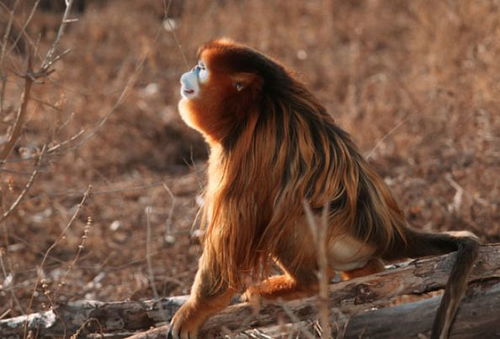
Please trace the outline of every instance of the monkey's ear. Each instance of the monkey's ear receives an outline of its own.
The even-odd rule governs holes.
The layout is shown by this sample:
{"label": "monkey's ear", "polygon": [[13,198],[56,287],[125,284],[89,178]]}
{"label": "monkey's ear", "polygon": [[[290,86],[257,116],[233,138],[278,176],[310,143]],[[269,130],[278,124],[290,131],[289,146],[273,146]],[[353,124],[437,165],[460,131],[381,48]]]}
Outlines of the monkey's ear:
{"label": "monkey's ear", "polygon": [[231,75],[232,80],[234,88],[237,90],[235,91],[241,92],[248,88],[252,87],[254,89],[260,89],[262,82],[262,81],[261,77],[253,73],[243,72],[239,72],[241,73],[236,73]]}

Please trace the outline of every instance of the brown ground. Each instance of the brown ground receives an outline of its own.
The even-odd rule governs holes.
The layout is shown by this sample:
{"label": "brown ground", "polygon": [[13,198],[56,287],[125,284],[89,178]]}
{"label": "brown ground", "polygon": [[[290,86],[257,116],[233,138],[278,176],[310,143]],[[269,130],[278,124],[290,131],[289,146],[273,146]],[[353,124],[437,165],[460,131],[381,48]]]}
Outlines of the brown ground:
{"label": "brown ground", "polygon": [[[500,241],[499,203],[500,59],[500,2],[492,1],[318,1],[186,1],[183,8],[174,6],[177,39],[161,25],[164,11],[161,1],[93,1],[65,33],[61,46],[73,50],[56,65],[56,73],[34,87],[22,138],[0,171],[1,203],[5,212],[18,196],[34,168],[34,160],[44,144],[55,145],[84,130],[84,134],[62,151],[46,155],[40,173],[24,201],[0,226],[0,318],[44,309],[57,302],[87,298],[105,300],[148,298],[153,297],[147,265],[148,250],[154,270],[154,283],[160,295],[188,294],[200,249],[191,228],[198,207],[196,201],[204,182],[203,168],[207,150],[200,136],[183,125],[177,113],[179,75],[194,63],[196,46],[214,37],[227,36],[251,45],[278,58],[296,70],[343,127],[348,130],[391,187],[414,227],[430,230],[469,229],[486,241]],[[8,52],[1,68],[7,79],[0,124],[0,143],[4,143],[8,128],[12,126],[22,89],[23,53]],[[41,58],[54,38],[61,14],[38,11],[28,29],[32,42],[40,40],[38,54]],[[64,231],[89,185],[93,190],[70,227]],[[30,7],[16,12],[18,27],[25,21]],[[1,6],[1,24],[5,27],[9,15]],[[126,100],[117,101],[126,86]],[[147,242],[148,223],[152,234]],[[180,50],[187,56],[187,66]]]}

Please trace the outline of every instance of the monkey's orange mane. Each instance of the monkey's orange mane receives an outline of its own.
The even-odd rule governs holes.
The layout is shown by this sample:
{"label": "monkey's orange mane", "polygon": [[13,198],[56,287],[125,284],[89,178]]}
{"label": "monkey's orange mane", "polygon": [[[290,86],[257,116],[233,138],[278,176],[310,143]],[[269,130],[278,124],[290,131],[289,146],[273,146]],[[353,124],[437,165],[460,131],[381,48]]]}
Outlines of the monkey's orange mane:
{"label": "monkey's orange mane", "polygon": [[[219,124],[227,127],[222,135],[210,136],[211,127],[218,121],[205,122],[206,126],[200,126],[212,141],[205,204],[203,209],[202,226],[205,230],[203,259],[211,262],[213,271],[220,275],[220,283],[236,289],[246,286],[245,278],[258,278],[279,246],[284,234],[291,232],[310,232],[304,217],[304,202],[317,212],[327,206],[329,234],[346,232],[369,243],[385,244],[389,247],[395,237],[403,237],[402,228],[405,222],[403,216],[385,185],[361,156],[346,132],[337,127],[331,117],[308,90],[283,66],[255,51],[238,45],[211,42],[202,49],[203,54],[216,50],[217,60],[212,60],[213,68],[223,64],[226,72],[253,72],[259,80],[258,88],[251,92],[251,100],[231,100],[230,96],[217,106],[217,112],[210,112],[211,119],[233,118],[233,124]],[[207,103],[194,103],[190,109],[194,115],[206,113]],[[302,253],[296,253],[296,263],[300,263]]]}

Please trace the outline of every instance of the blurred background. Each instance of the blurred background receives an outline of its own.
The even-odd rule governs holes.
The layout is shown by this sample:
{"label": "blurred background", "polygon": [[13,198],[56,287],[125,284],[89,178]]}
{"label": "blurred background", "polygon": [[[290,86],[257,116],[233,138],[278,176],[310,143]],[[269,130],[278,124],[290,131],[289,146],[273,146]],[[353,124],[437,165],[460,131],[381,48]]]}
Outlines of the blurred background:
{"label": "blurred background", "polygon": [[[247,0],[192,1],[186,0],[75,0],[69,21],[56,51],[71,50],[53,65],[54,72],[33,82],[19,136],[0,168],[1,207],[0,230],[0,319],[45,309],[63,301],[85,299],[112,300],[153,298],[152,283],[161,296],[188,294],[201,250],[193,224],[201,198],[207,149],[201,137],[184,125],[178,115],[179,75],[196,64],[196,47],[210,39],[225,36],[252,46],[290,65],[332,114],[339,125],[348,131],[394,192],[412,227],[436,231],[465,229],[475,232],[485,242],[500,242],[499,188],[500,158],[500,1],[313,0],[309,1]],[[18,120],[29,56],[34,69],[40,66],[56,38],[65,7],[63,0],[1,0],[0,5],[0,36],[2,40],[0,59],[0,148],[6,148]],[[154,274],[148,273],[148,260]]]}

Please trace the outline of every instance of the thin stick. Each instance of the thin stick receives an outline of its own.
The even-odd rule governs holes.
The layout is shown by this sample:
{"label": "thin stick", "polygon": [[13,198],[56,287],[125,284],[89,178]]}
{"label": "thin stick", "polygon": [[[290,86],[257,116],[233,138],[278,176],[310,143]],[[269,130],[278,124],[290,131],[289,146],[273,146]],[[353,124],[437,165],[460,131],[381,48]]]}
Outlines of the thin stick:
{"label": "thin stick", "polygon": [[[151,257],[151,234],[150,215],[152,207],[148,206],[145,210],[146,218],[146,256],[148,271],[149,278],[151,287],[154,295],[155,301],[159,301],[160,298],[156,286],[154,279],[154,272]],[[164,320],[167,321],[167,315],[165,311],[161,302],[158,302],[161,314],[164,316]]]}
{"label": "thin stick", "polygon": [[[7,81],[7,75],[3,71],[3,65],[6,48],[8,42],[8,38],[10,34],[12,28],[14,17],[14,13],[17,7],[19,0],[14,3],[13,9],[9,11],[10,16],[2,41],[2,46],[0,54],[0,77],[1,81],[0,94],[0,112],[3,112],[6,85]],[[6,6],[2,5],[8,10],[10,9]]]}
{"label": "thin stick", "polygon": [[[44,256],[40,265],[40,271],[44,272],[43,271],[43,267],[49,255],[52,250],[64,237],[66,233],[75,221],[88,197],[92,189],[92,185],[89,185],[76,209],[76,210],[59,236],[47,250],[44,255]],[[39,283],[40,283],[40,279],[37,279],[33,291],[29,304],[28,309],[31,309],[35,293]]]}
{"label": "thin stick", "polygon": [[331,327],[329,322],[330,314],[328,299],[329,301],[329,272],[327,250],[327,238],[328,216],[328,210],[327,205],[323,207],[320,223],[320,225],[317,224],[313,213],[307,201],[304,201],[303,204],[306,216],[307,224],[309,225],[317,250],[318,256],[317,256],[319,272],[318,270],[319,290],[318,300],[319,302],[319,319],[322,330],[321,337],[327,339],[331,338]]}
{"label": "thin stick", "polygon": [[464,193],[471,198],[479,203],[483,206],[487,207],[489,206],[493,206],[487,200],[483,199],[472,194],[466,190],[455,181],[451,173],[446,173],[444,177],[448,182],[455,190],[459,192]]}
{"label": "thin stick", "polygon": [[328,206],[324,206],[322,212],[320,226],[317,233],[318,237],[316,241],[318,249],[319,277],[319,311],[320,323],[322,330],[321,338],[326,339],[331,338],[330,313],[328,302],[329,294],[329,271],[327,249],[327,240],[328,218]]}
{"label": "thin stick", "polygon": [[[393,81],[397,83],[398,87],[402,89],[406,94],[412,103],[417,109],[417,113],[423,111],[423,105],[421,104],[407,87],[405,83],[401,81],[400,77],[395,74],[390,73],[390,77],[394,80]],[[410,116],[409,112],[403,119],[399,122],[389,131],[380,139],[378,140],[376,144],[372,149],[366,156],[367,159],[370,159],[373,155],[376,149],[380,147],[384,143],[388,136],[392,134],[400,127],[405,123],[406,123]]]}
{"label": "thin stick", "polygon": [[171,199],[171,205],[169,209],[168,216],[165,225],[165,238],[168,242],[168,236],[172,234],[172,232],[171,228],[173,215],[176,202],[176,200],[175,196],[168,186],[164,183],[162,183],[163,188],[166,190],[169,195]]}
{"label": "thin stick", "polygon": [[33,171],[28,181],[22,191],[6,212],[4,212],[0,218],[0,223],[1,223],[16,209],[27,193],[30,189],[38,173],[41,166],[43,156],[44,156],[46,148],[46,146],[44,145],[41,152],[34,170]]}
{"label": "thin stick", "polygon": [[[24,23],[23,26],[20,31],[16,38],[12,44],[10,49],[9,49],[8,53],[11,53],[23,35],[27,36],[27,41],[29,37],[26,33],[26,30],[32,19],[36,11],[41,0],[37,0],[34,4],[32,8],[28,17]],[[30,41],[32,45],[34,43]]]}
{"label": "thin stick", "polygon": [[85,130],[83,129],[71,137],[49,148],[47,152],[52,153],[66,146],[67,145],[69,145],[76,140],[82,135],[85,133]]}
{"label": "thin stick", "polygon": [[[68,19],[74,0],[66,0],[66,7],[55,39],[49,50],[46,55],[41,67],[40,72],[47,72],[50,67],[58,60],[60,59],[62,55],[54,55],[57,48],[64,33],[67,24],[74,21]],[[68,53],[66,51],[62,53]]]}
{"label": "thin stick", "polygon": [[[32,87],[33,81],[32,77],[28,76],[24,76],[25,84],[23,93],[22,98],[22,102],[19,108],[14,127],[8,142],[5,145],[0,153],[0,164],[3,164],[13,148],[17,141],[20,135],[25,118],[27,109],[28,103],[30,99],[30,92]],[[31,71],[31,56],[28,60],[27,73],[29,74]]]}
{"label": "thin stick", "polygon": [[92,218],[88,216],[87,221],[87,222],[84,228],[83,235],[82,235],[80,243],[77,248],[76,254],[64,273],[64,274],[60,280],[60,284],[56,290],[54,294],[57,295],[59,291],[63,284],[65,284],[66,279],[72,269],[76,264],[79,259],[87,241],[89,232],[92,224]]}
{"label": "thin stick", "polygon": [[[285,303],[281,302],[279,304],[293,323],[298,323],[301,321]],[[314,334],[310,333],[308,329],[301,326],[299,326],[298,329],[306,338],[310,339],[314,339]]]}
{"label": "thin stick", "polygon": [[9,35],[10,35],[13,24],[14,16],[14,12],[16,11],[19,1],[20,0],[16,0],[11,11],[9,11],[9,21],[5,30],[4,37],[3,35],[2,42],[2,46],[0,54],[0,68],[3,69],[3,62],[5,55],[8,39]]}
{"label": "thin stick", "polygon": [[169,0],[168,5],[166,4],[165,0],[162,0],[163,5],[164,9],[164,19],[169,27],[169,30],[176,45],[180,53],[184,63],[185,63],[186,68],[190,68],[186,57],[184,51],[183,53],[183,48],[179,41],[175,32],[175,30],[171,23],[168,19],[168,13],[170,9],[171,3],[172,5],[172,0]]}
{"label": "thin stick", "polygon": [[10,308],[8,309],[4,312],[5,313],[0,314],[0,320],[1,320],[7,317],[8,314],[12,312],[12,309]]}
{"label": "thin stick", "polygon": [[384,143],[387,138],[391,135],[400,127],[405,123],[406,123],[409,117],[409,115],[408,115],[400,121],[389,131],[381,138],[379,139],[375,145],[371,150],[364,158],[368,159],[372,158],[376,150]]}
{"label": "thin stick", "polygon": [[[16,305],[23,315],[27,314],[25,312],[25,311],[21,305],[15,293],[13,288],[9,288],[9,289],[11,296],[11,297],[14,301]],[[3,276],[4,274],[4,279],[7,279],[8,274],[7,273],[4,262],[3,258],[4,254],[4,250],[2,249],[0,249],[0,266],[2,270]],[[4,288],[3,288],[4,290],[6,289]],[[0,319],[2,318],[1,316]]]}

